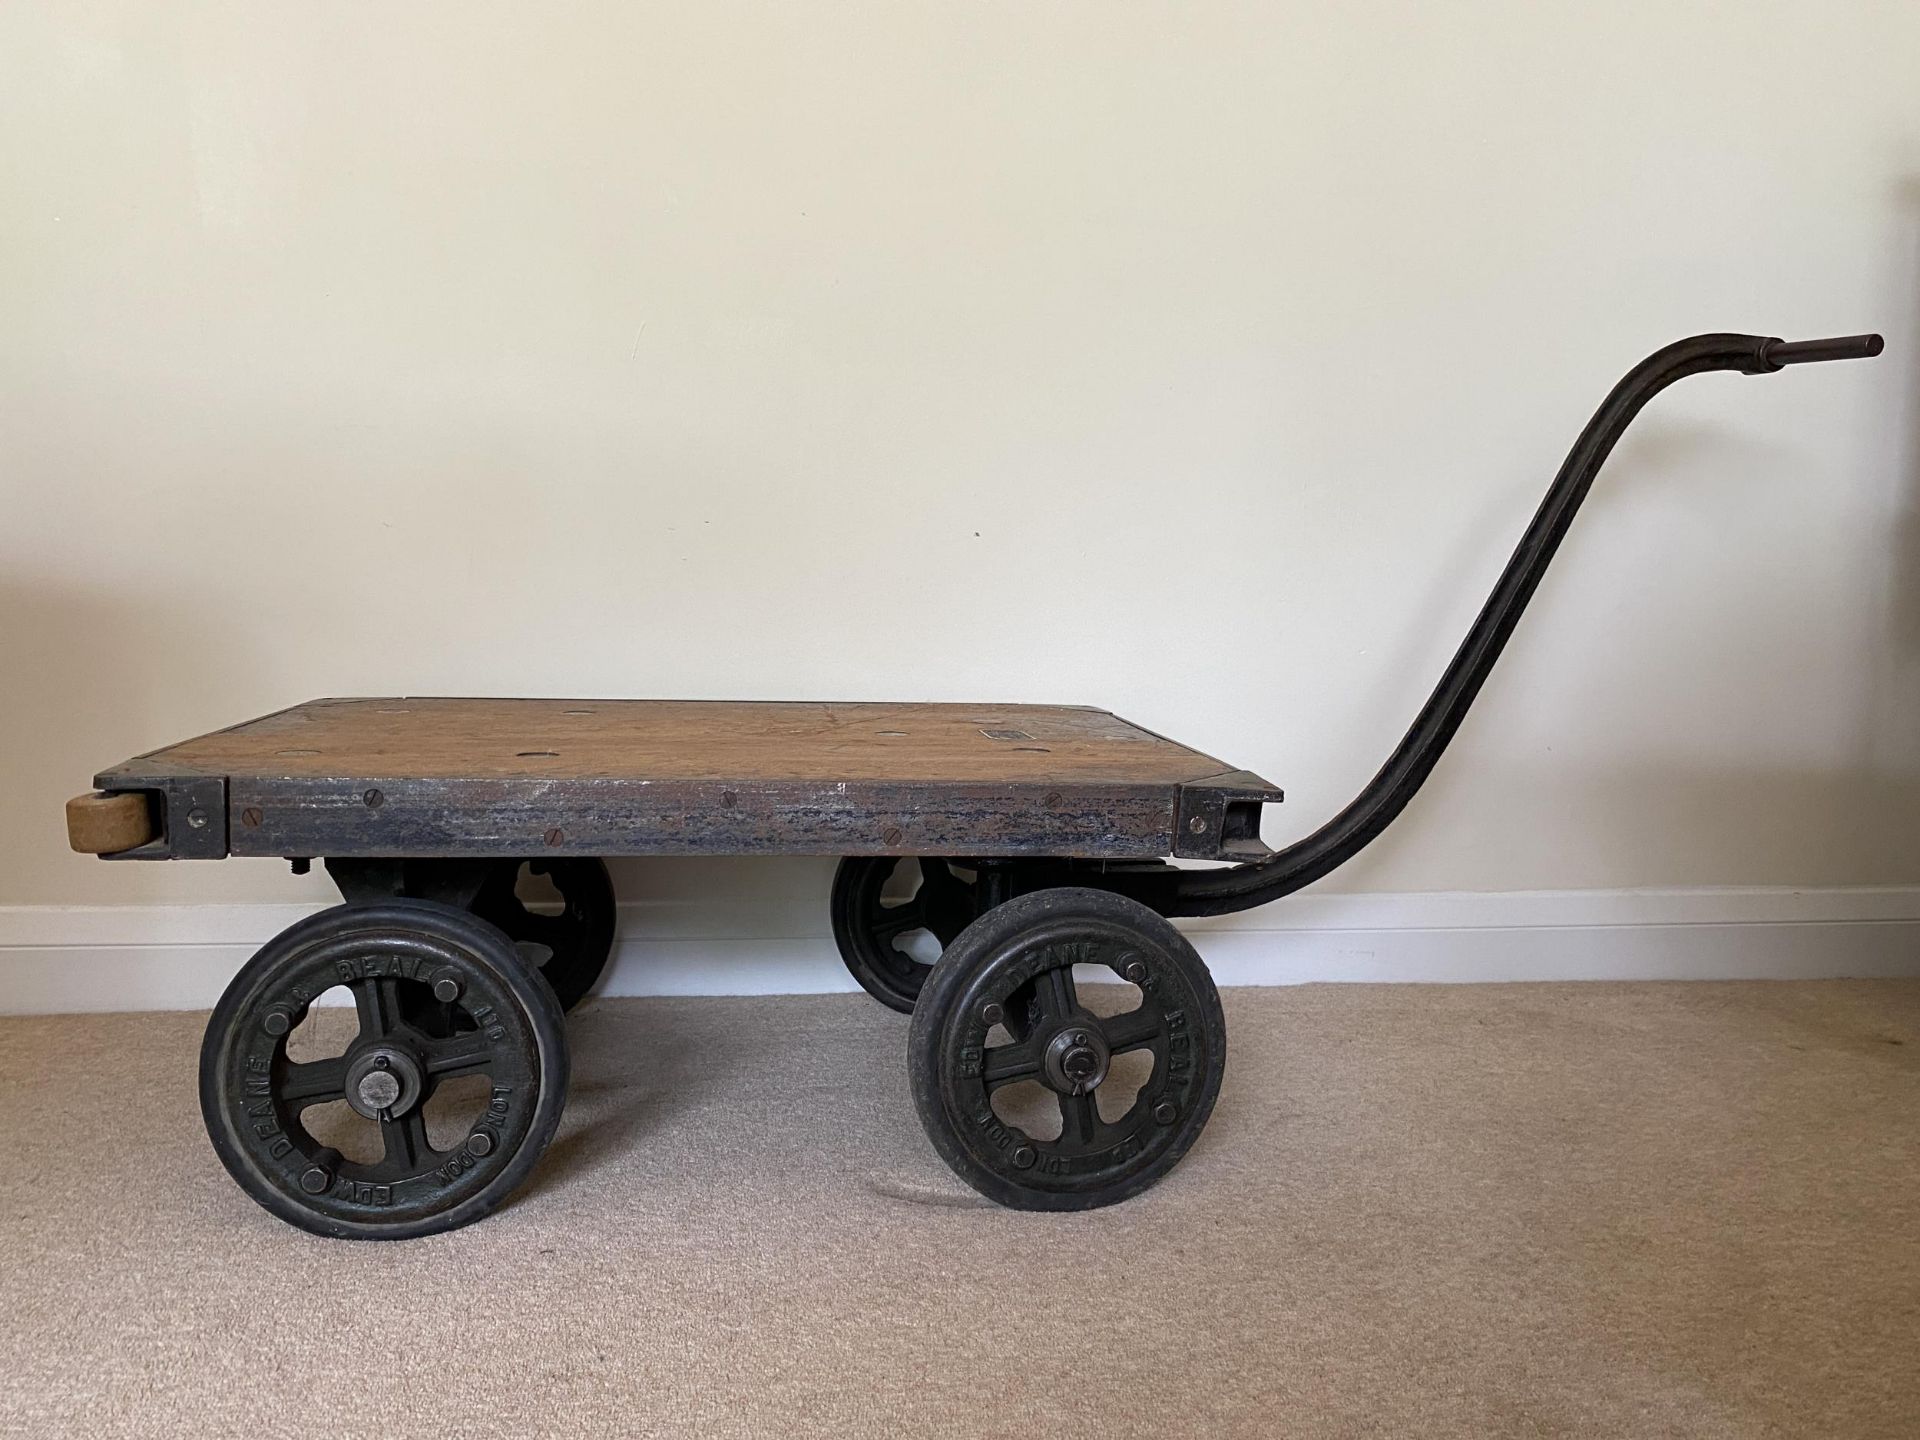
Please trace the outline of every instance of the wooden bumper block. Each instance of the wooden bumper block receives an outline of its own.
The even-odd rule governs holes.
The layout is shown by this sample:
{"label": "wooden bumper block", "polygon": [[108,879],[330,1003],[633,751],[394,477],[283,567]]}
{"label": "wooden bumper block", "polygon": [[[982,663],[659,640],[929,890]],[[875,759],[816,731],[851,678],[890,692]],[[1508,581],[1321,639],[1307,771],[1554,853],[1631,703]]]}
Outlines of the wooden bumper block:
{"label": "wooden bumper block", "polygon": [[91,792],[72,798],[66,804],[66,818],[70,845],[74,851],[85,854],[111,854],[141,846],[156,838],[157,830],[148,797],[139,791],[108,794]]}

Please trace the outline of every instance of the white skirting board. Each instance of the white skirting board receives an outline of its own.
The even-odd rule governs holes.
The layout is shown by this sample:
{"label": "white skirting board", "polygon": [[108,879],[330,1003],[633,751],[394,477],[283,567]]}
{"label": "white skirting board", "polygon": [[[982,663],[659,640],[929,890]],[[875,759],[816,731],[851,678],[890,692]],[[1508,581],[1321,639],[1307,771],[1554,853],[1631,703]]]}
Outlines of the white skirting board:
{"label": "white skirting board", "polygon": [[[1920,888],[1814,890],[1743,889],[1425,894],[1301,894],[1257,911],[1183,925],[1223,985],[1365,982],[1788,978],[1920,976]],[[257,945],[313,908],[300,905],[205,904],[171,906],[0,906],[0,1013],[208,1008]],[[673,902],[622,906],[616,956],[601,992],[614,995],[811,993],[853,989],[827,932],[824,897],[818,905]]]}

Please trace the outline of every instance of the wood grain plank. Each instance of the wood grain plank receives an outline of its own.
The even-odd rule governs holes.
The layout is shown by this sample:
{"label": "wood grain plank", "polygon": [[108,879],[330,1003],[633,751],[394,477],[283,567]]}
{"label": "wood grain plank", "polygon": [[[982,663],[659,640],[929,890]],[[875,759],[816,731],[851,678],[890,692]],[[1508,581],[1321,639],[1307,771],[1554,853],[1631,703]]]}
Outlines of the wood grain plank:
{"label": "wood grain plank", "polygon": [[830,781],[1039,782],[1049,779],[1180,783],[1233,768],[1102,711],[1071,707],[854,703],[397,698],[315,701],[140,757],[143,769],[235,776],[405,778],[681,779]]}

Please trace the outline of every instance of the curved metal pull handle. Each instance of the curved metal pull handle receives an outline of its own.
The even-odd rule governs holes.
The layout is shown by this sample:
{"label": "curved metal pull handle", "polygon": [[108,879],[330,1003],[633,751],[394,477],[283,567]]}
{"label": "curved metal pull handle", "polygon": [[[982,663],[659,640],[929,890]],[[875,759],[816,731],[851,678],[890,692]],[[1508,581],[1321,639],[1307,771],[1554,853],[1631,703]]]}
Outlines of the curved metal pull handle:
{"label": "curved metal pull handle", "polygon": [[1705,334],[1678,341],[1650,355],[1618,383],[1580,434],[1479,615],[1413,724],[1380,771],[1346,807],[1311,835],[1260,862],[1216,870],[1178,872],[1170,896],[1155,897],[1170,916],[1228,913],[1268,902],[1321,878],[1358,853],[1399,815],[1426,779],[1459,728],[1543,576],[1607,456],[1640,410],[1664,388],[1690,375],[1723,369],[1763,375],[1794,364],[1877,356],[1884,347],[1880,335],[1866,335],[1795,342],[1753,335]]}

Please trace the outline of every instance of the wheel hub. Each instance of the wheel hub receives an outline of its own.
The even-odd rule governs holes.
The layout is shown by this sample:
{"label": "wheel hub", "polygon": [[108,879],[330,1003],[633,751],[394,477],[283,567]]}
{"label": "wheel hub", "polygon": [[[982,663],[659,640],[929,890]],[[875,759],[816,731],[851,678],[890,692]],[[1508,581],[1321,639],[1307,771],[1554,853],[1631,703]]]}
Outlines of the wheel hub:
{"label": "wheel hub", "polygon": [[369,1047],[350,1062],[346,1073],[345,1096],[351,1108],[364,1117],[375,1120],[404,1114],[420,1100],[424,1087],[424,1074],[418,1060],[401,1047],[383,1043]]}
{"label": "wheel hub", "polygon": [[1063,1095],[1082,1095],[1091,1092],[1106,1078],[1111,1054],[1097,1027],[1077,1024],[1065,1027],[1052,1038],[1045,1051],[1044,1064],[1049,1084]]}

